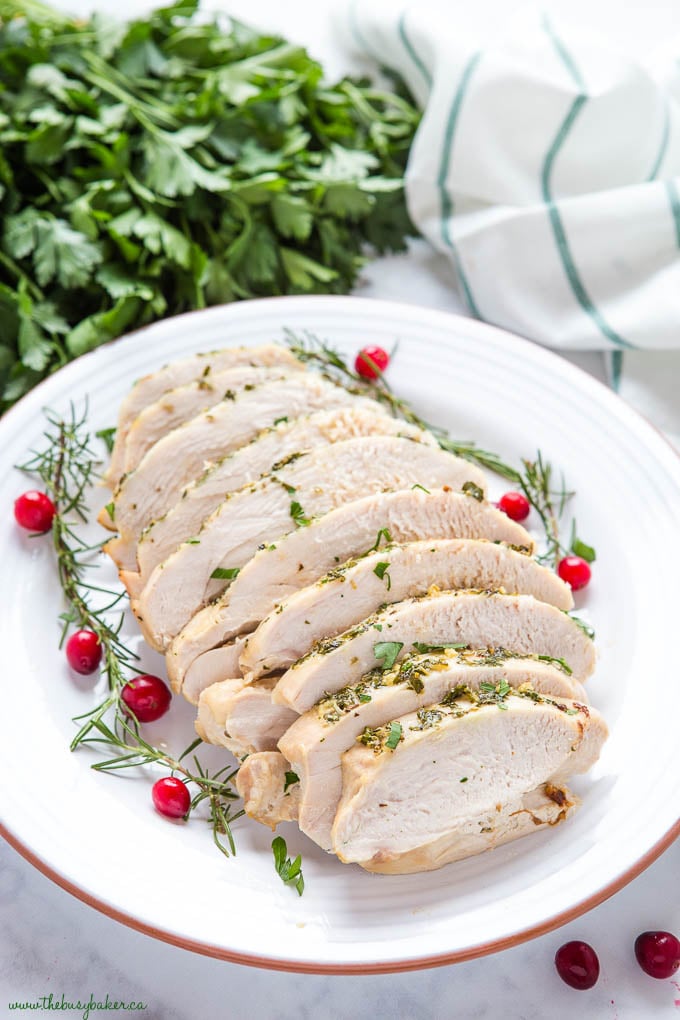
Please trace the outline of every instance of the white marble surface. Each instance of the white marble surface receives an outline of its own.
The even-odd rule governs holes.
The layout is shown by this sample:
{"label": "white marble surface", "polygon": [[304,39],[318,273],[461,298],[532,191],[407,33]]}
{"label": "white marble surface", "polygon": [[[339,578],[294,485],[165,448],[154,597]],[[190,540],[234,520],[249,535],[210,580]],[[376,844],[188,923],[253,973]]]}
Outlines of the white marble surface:
{"label": "white marble surface", "polygon": [[[29,1015],[9,1008],[12,1001],[34,1001],[52,992],[55,998],[114,998],[144,1001],[147,1010],[134,1014],[111,1012],[91,1016],[139,1016],[149,1020],[196,1020],[207,1016],[232,1020],[342,1020],[353,1018],[497,1020],[643,1020],[680,1018],[680,981],[653,981],[639,970],[633,956],[633,940],[640,931],[658,927],[680,932],[680,843],[676,843],[640,877],[601,906],[556,932],[491,957],[449,967],[402,975],[335,977],[269,973],[205,958],[155,941],[100,915],[51,883],[5,844],[0,844],[0,1017]],[[458,312],[461,305],[450,288],[446,263],[417,242],[406,256],[384,259],[370,268],[357,292],[364,295],[404,300]],[[343,54],[336,50],[329,18],[332,0],[282,5],[269,0],[234,0],[228,7],[244,18],[279,29],[305,42],[337,72],[345,69]],[[576,1],[569,6],[600,25],[615,23],[617,32],[641,39],[649,51],[680,29],[679,7],[655,0],[656,30],[650,31],[649,4],[623,9],[612,0]],[[552,963],[555,950],[571,937],[589,940],[600,956],[602,971],[598,986],[586,993],[573,992],[558,980]],[[501,0],[485,0],[471,7],[445,5],[467,25],[501,11]],[[601,356],[592,353],[569,358],[600,378],[604,375]],[[134,0],[121,0],[116,9],[123,14],[142,9]],[[69,3],[77,11],[94,5],[86,0]]]}

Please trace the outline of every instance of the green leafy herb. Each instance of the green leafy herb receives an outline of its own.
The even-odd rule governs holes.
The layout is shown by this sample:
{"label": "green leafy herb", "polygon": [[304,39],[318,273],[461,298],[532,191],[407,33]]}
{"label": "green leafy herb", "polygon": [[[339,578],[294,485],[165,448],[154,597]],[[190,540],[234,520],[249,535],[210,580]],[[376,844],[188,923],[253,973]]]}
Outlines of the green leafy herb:
{"label": "green leafy herb", "polygon": [[389,732],[385,741],[385,747],[394,751],[402,738],[403,732],[402,724],[397,721],[392,721],[389,725]]}
{"label": "green leafy herb", "polygon": [[376,564],[373,572],[382,580],[385,578],[388,592],[391,588],[391,578],[388,571],[390,566],[389,562],[380,562]]}
{"label": "green leafy herb", "polygon": [[467,777],[463,777],[458,781],[461,783],[465,783],[468,781],[468,777],[466,776]]}
{"label": "green leafy herb", "polygon": [[239,573],[241,568],[222,568],[218,567],[211,573],[210,578],[220,580],[233,580]]}
{"label": "green leafy herb", "polygon": [[386,670],[391,669],[394,665],[401,650],[404,646],[403,642],[377,642],[373,647],[375,658],[381,662],[381,669]]}
{"label": "green leafy herb", "polygon": [[570,613],[566,613],[573,622],[592,640],[595,638],[595,631],[593,627],[577,616]]}
{"label": "green leafy herb", "polygon": [[301,47],[198,9],[197,0],[179,0],[128,24],[98,15],[75,19],[34,0],[2,0],[0,38],[0,412],[61,364],[133,328],[183,311],[262,295],[349,292],[369,252],[401,251],[413,230],[404,202],[403,171],[420,114],[404,94],[376,87],[365,80],[325,81],[322,68]]}
{"label": "green leafy herb", "polygon": [[95,432],[95,437],[102,439],[105,444],[108,453],[110,454],[113,450],[116,431],[116,427],[110,427],[99,430]]}
{"label": "green leafy herb", "polygon": [[480,685],[480,703],[485,704],[496,704],[499,709],[507,710],[506,698],[513,688],[503,679],[496,684],[492,682],[482,682]]}
{"label": "green leafy herb", "polygon": [[274,858],[275,869],[284,884],[293,886],[301,897],[304,891],[304,880],[301,868],[301,858],[300,854],[292,862],[288,855],[286,841],[280,836],[274,839],[271,846]]}
{"label": "green leafy herb", "polygon": [[274,427],[282,423],[287,423],[289,419],[288,420],[288,416],[283,416],[276,418],[273,423]]}
{"label": "green leafy herb", "polygon": [[367,550],[368,553],[377,551],[382,540],[387,544],[392,544],[392,537],[389,531],[386,527],[383,527],[378,530],[374,545]]}
{"label": "green leafy herb", "polygon": [[419,694],[423,692],[424,688],[424,683],[422,679],[415,670],[408,674],[407,684],[415,693]]}
{"label": "green leafy herb", "polygon": [[427,494],[431,494],[430,490],[426,488],[422,485],[418,483],[416,483],[411,486],[412,490],[420,490]]}
{"label": "green leafy herb", "polygon": [[104,508],[111,521],[114,521],[115,515],[115,502],[111,501],[106,504]]}
{"label": "green leafy herb", "polygon": [[547,655],[537,655],[538,660],[556,664],[559,668],[567,674],[572,675],[573,671],[564,658],[558,658]]}
{"label": "green leafy herb", "polygon": [[303,509],[300,503],[296,501],[292,501],[290,507],[290,515],[294,521],[297,527],[304,527],[309,526],[311,520],[305,516]]}
{"label": "green leafy herb", "polygon": [[466,481],[462,486],[462,491],[476,500],[480,502],[484,501],[484,493],[482,489],[472,481]]}
{"label": "green leafy herb", "polygon": [[286,771],[284,779],[284,794],[286,794],[290,786],[299,783],[299,776],[293,771]]}
{"label": "green leafy herb", "polygon": [[571,552],[580,557],[588,563],[593,563],[596,559],[596,552],[594,548],[577,537],[576,532],[576,521],[572,521],[572,527],[570,545]]}
{"label": "green leafy herb", "polygon": [[444,645],[436,645],[419,642],[413,642],[412,646],[419,654],[423,654],[433,652],[441,652],[449,650],[458,650],[468,647],[463,643],[455,643]]}

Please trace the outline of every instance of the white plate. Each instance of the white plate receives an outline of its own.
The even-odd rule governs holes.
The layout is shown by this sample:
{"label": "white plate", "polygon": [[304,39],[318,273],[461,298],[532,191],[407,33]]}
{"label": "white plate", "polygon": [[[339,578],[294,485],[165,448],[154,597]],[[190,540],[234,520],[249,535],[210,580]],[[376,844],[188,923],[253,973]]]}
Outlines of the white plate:
{"label": "white plate", "polygon": [[[675,644],[678,622],[680,461],[660,436],[605,388],[561,359],[525,341],[473,321],[412,307],[356,298],[277,298],[222,307],[166,321],[83,357],[40,386],[0,421],[0,499],[6,523],[0,535],[3,690],[0,739],[4,826],[11,842],[50,877],[93,906],[159,938],[226,959],[283,969],[362,972],[413,968],[481,955],[553,928],[605,898],[645,867],[677,834],[678,798],[677,740],[679,731]],[[611,737],[593,773],[573,785],[584,799],[579,813],[566,825],[427,875],[396,877],[371,876],[321,853],[291,825],[283,827],[291,851],[303,853],[306,891],[301,899],[274,874],[269,831],[246,819],[236,825],[237,858],[227,861],[213,847],[208,826],[198,818],[186,825],[166,822],[151,809],[149,792],[152,776],[119,778],[92,772],[90,751],[68,752],[73,716],[95,704],[90,683],[74,683],[57,648],[59,596],[48,538],[29,539],[13,525],[10,507],[27,482],[13,467],[41,442],[43,406],[65,412],[70,400],[89,399],[93,429],[114,424],[120,401],[134,379],[176,357],[220,346],[280,339],[283,327],[313,330],[349,354],[368,342],[399,349],[389,379],[426,417],[513,460],[541,449],[575,489],[579,534],[598,548],[593,582],[578,606],[596,627],[600,664],[588,690],[610,724]],[[169,715],[150,728],[154,743],[166,739],[177,750],[192,738],[192,710],[177,698]],[[144,662],[151,671],[160,669],[160,659],[147,652]],[[92,495],[96,506],[107,500],[101,489]]]}

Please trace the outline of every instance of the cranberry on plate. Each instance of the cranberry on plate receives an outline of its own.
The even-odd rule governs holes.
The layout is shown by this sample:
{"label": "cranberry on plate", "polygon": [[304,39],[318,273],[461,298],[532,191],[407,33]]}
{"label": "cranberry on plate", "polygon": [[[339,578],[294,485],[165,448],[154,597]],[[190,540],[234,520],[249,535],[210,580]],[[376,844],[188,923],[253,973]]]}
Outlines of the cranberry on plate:
{"label": "cranberry on plate", "polygon": [[152,798],[155,809],[163,816],[176,819],[185,817],[190,809],[191,797],[186,784],[176,777],[166,777],[155,782],[152,788]]}
{"label": "cranberry on plate", "polygon": [[102,660],[102,647],[98,637],[92,630],[80,629],[70,636],[66,644],[66,657],[71,668],[76,672],[82,675],[88,675],[96,671]]}
{"label": "cranberry on plate", "polygon": [[19,496],[14,502],[14,517],[20,527],[33,532],[44,533],[51,529],[56,510],[54,503],[45,493],[31,489]]}
{"label": "cranberry on plate", "polygon": [[130,711],[134,714],[138,721],[143,723],[155,721],[160,718],[168,711],[172,696],[166,684],[157,676],[145,674],[136,677],[125,684],[121,693],[121,699]]}
{"label": "cranberry on plate", "polygon": [[367,346],[362,349],[357,356],[355,362],[355,369],[357,373],[364,378],[371,380],[378,378],[386,369],[389,363],[389,355],[385,350],[377,346]]}

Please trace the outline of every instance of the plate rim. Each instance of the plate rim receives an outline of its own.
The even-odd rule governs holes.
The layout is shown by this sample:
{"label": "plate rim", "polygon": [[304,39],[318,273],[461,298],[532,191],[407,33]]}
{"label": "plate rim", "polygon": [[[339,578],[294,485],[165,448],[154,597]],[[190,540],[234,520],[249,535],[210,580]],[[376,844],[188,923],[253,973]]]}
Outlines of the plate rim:
{"label": "plate rim", "polygon": [[539,924],[528,927],[512,935],[448,953],[406,959],[395,962],[348,964],[311,963],[307,961],[291,960],[232,951],[216,945],[177,935],[149,924],[111,905],[87,892],[53,868],[11,834],[4,824],[0,822],[0,835],[29,863],[54,883],[83,903],[125,926],[157,940],[200,955],[254,968],[281,972],[325,975],[374,975],[411,972],[460,963],[510,949],[555,930],[583,915],[613,896],[642,873],[670,847],[680,835],[680,818],[664,836],[636,863],[596,893],[568,909]]}
{"label": "plate rim", "polygon": [[[651,865],[680,837],[679,818],[656,843],[634,863],[589,896],[565,910],[510,935],[453,951],[392,961],[357,963],[318,963],[240,952],[177,934],[149,923],[89,892],[49,863],[13,833],[8,825],[0,821],[0,836],[31,865],[61,888],[88,906],[130,928],[161,941],[205,956],[252,967],[283,972],[338,975],[398,973],[443,966],[478,958],[516,946],[557,929],[589,911],[617,893]],[[264,306],[278,305],[327,306],[340,303],[370,307],[374,313],[382,309],[394,316],[401,314],[407,321],[415,312],[435,325],[460,326],[481,336],[490,336],[531,352],[533,358],[544,359],[593,388],[608,401],[612,401],[677,458],[680,453],[665,435],[643,415],[598,379],[561,357],[559,353],[505,329],[461,315],[411,303],[349,295],[316,295],[263,298],[191,311],[152,323],[105,343],[67,364],[39,383],[4,414],[5,420],[21,410],[25,403],[36,399],[34,395],[48,388],[54,379],[80,370],[81,364],[96,357],[101,350],[127,341],[170,323],[229,312],[254,311]]]}

